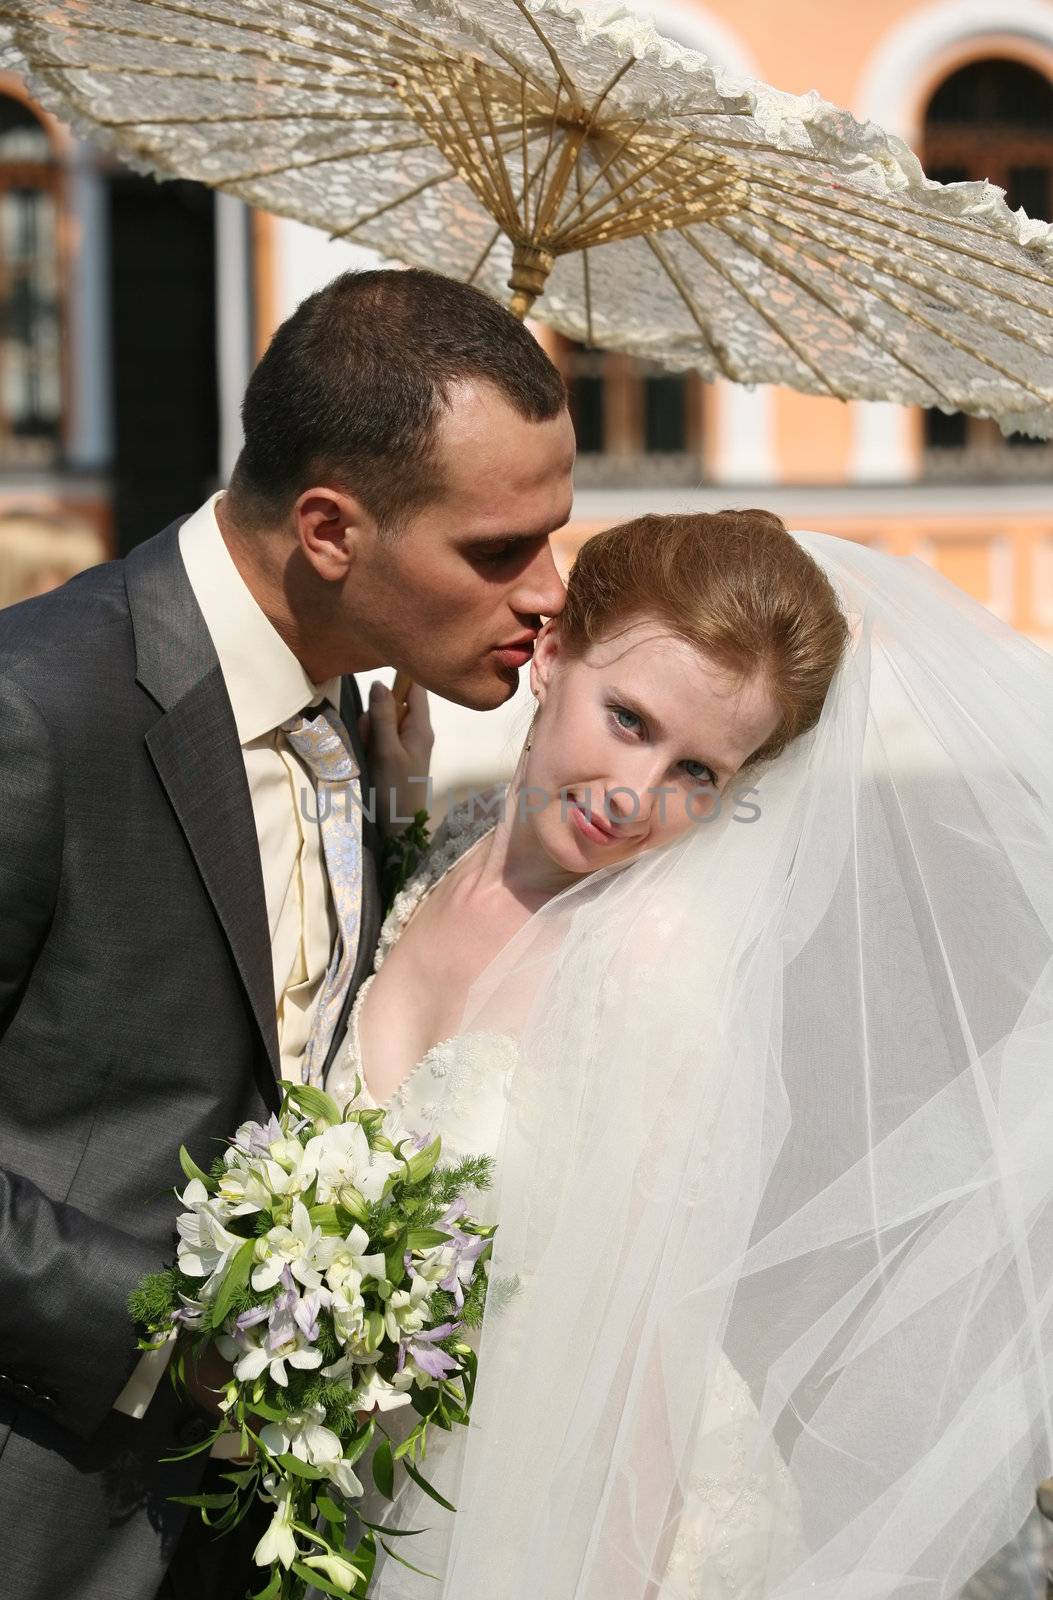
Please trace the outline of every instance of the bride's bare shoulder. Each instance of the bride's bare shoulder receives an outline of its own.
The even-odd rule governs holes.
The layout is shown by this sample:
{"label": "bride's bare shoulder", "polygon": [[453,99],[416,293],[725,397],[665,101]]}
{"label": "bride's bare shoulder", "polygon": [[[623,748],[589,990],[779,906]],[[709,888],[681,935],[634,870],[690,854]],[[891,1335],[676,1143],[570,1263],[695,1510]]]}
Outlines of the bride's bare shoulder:
{"label": "bride's bare shoulder", "polygon": [[382,928],[375,963],[378,968],[398,940],[421,903],[483,834],[493,827],[501,814],[507,785],[501,784],[473,791],[450,807],[442,821],[435,830],[423,858],[404,886],[395,896]]}

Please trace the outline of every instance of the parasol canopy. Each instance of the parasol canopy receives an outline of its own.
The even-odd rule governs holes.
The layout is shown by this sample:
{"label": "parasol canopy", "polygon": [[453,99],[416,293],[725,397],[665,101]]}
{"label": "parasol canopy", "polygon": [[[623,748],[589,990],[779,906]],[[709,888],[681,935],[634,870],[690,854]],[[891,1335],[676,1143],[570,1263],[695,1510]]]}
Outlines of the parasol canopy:
{"label": "parasol canopy", "polygon": [[254,205],[479,285],[576,339],[741,383],[780,383],[808,393],[916,404],[995,417],[1003,430],[1053,436],[1053,227],[1009,210],[1002,191],[986,183],[933,183],[905,143],[811,94],[798,97],[723,71],[704,57],[657,35],[652,23],[627,10],[562,0],[105,0],[7,0],[18,43],[41,101],[152,169],[209,183]]}

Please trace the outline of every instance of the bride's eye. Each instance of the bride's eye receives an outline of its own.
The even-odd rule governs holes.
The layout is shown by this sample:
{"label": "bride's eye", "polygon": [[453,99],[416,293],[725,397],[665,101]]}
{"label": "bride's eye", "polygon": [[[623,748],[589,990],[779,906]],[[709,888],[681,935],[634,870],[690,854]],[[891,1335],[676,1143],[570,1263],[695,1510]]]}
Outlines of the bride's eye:
{"label": "bride's eye", "polygon": [[[717,788],[717,779],[711,768],[704,763],[691,760],[685,760],[681,764],[690,778],[697,782],[707,781],[712,787]],[[697,772],[687,769],[698,769]]]}
{"label": "bride's eye", "polygon": [[[611,703],[608,708],[615,719],[617,725],[623,732],[634,732],[642,727],[641,719],[626,707]],[[621,718],[627,718],[630,722],[623,722]]]}

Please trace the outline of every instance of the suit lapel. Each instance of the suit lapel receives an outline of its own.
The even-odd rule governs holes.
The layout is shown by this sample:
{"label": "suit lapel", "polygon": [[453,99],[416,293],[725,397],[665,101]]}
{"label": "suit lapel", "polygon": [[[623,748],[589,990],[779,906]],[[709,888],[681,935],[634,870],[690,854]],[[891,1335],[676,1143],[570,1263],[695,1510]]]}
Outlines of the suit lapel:
{"label": "suit lapel", "polygon": [[280,1071],[270,940],[259,848],[245,768],[233,714],[214,647],[197,606],[178,550],[178,523],[133,551],[126,560],[126,583],[135,636],[138,680],[164,711],[148,733],[145,741],[228,941],[276,1077]]}
{"label": "suit lapel", "polygon": [[149,730],[146,743],[222,925],[244,985],[276,1076],[280,1070],[272,958],[261,862],[244,761],[219,665]]}

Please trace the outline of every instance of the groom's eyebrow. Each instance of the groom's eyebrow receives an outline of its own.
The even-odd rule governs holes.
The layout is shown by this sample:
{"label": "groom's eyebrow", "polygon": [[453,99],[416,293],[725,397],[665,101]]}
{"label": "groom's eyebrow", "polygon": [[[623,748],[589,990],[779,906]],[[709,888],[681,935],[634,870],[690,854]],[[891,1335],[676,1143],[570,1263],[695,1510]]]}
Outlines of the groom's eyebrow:
{"label": "groom's eyebrow", "polygon": [[475,551],[502,548],[511,545],[538,543],[549,537],[552,530],[547,527],[536,531],[496,534],[476,537],[467,541],[467,548]]}
{"label": "groom's eyebrow", "polygon": [[572,507],[568,506],[567,511],[555,522],[546,521],[544,524],[532,529],[519,529],[471,536],[465,541],[466,549],[479,550],[517,544],[537,543],[547,539],[564,527],[569,522]]}
{"label": "groom's eyebrow", "polygon": [[[664,730],[659,719],[636,699],[631,693],[616,686],[609,686],[608,691],[609,695],[643,721],[660,740],[664,735]],[[717,777],[732,777],[732,769],[703,753],[690,759],[697,759],[709,767]]]}
{"label": "groom's eyebrow", "polygon": [[493,546],[534,542],[548,535],[537,531],[537,533],[507,533],[479,536],[469,541],[473,548],[481,548]]}

